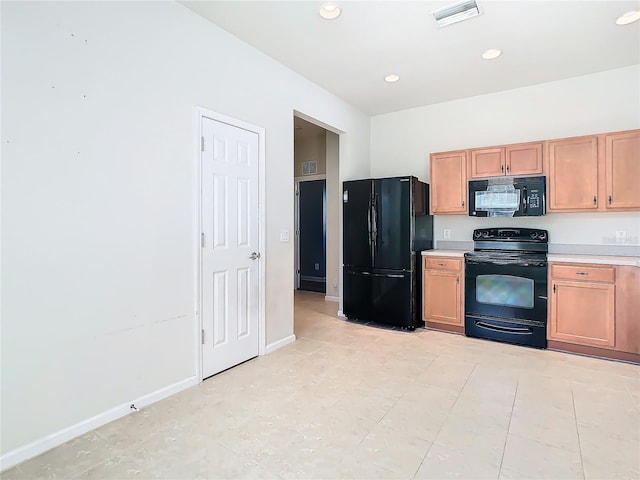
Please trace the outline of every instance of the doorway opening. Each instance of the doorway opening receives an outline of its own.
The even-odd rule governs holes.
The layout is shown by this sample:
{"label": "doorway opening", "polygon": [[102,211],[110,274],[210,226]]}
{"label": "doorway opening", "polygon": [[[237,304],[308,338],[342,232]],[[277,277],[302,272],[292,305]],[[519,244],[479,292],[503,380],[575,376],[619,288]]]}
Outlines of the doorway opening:
{"label": "doorway opening", "polygon": [[296,181],[296,205],[297,217],[296,234],[298,255],[297,256],[297,289],[302,290],[322,293],[326,293],[326,179],[316,179],[312,180],[300,179]]}
{"label": "doorway opening", "polygon": [[324,301],[339,302],[340,282],[339,254],[340,242],[340,212],[341,204],[339,178],[339,134],[329,130],[309,117],[295,111],[294,118],[294,170],[295,192],[295,250],[294,283],[296,291],[315,292],[324,296]]}

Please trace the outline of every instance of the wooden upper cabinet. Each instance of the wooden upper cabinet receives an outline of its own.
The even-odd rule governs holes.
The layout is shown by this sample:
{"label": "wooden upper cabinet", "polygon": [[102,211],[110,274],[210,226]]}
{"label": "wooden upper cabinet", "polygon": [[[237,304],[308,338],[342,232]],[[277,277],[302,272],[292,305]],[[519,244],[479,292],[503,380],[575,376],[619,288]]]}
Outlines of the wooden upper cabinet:
{"label": "wooden upper cabinet", "polygon": [[467,214],[467,179],[509,176],[545,175],[547,179],[546,202],[548,212],[640,211],[640,129],[627,131],[526,143],[431,154],[431,202],[433,214]]}
{"label": "wooden upper cabinet", "polygon": [[587,136],[555,140],[546,142],[547,153],[546,158],[547,166],[545,170],[548,176],[547,197],[547,211],[552,212],[593,211],[598,210],[599,201],[598,194],[598,174],[599,170],[598,153],[598,136]]}
{"label": "wooden upper cabinet", "polygon": [[606,181],[605,185],[606,205],[607,210],[614,210],[635,209],[640,208],[640,187],[638,183],[640,179],[640,130],[610,134],[604,135],[605,153],[605,163]]}
{"label": "wooden upper cabinet", "polygon": [[543,175],[543,145],[540,141],[535,143],[530,143],[509,145],[504,147],[499,147],[476,149],[470,150],[470,178],[480,178],[502,176],[539,175]]}
{"label": "wooden upper cabinet", "polygon": [[543,142],[537,142],[535,143],[530,143],[511,145],[505,147],[505,171],[506,175],[543,175]]}
{"label": "wooden upper cabinet", "polygon": [[430,202],[432,214],[467,214],[467,151],[454,151],[450,152],[434,153],[430,155]]}
{"label": "wooden upper cabinet", "polygon": [[493,177],[505,175],[505,148],[484,148],[482,149],[474,149],[470,151],[470,178],[476,178]]}

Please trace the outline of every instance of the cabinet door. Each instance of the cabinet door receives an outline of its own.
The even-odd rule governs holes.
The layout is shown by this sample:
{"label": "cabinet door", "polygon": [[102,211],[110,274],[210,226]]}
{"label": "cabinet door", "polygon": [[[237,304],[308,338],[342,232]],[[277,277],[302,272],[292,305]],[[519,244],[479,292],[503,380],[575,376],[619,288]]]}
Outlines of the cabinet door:
{"label": "cabinet door", "polygon": [[640,305],[640,273],[640,267],[634,266],[616,266],[616,273],[615,311],[616,321],[616,344],[615,346],[618,351],[640,354],[640,323],[639,319]]}
{"label": "cabinet door", "polygon": [[463,214],[467,213],[467,177],[466,173],[467,159],[467,151],[457,151],[455,152],[436,153],[430,155],[430,182],[431,208],[433,214]]}
{"label": "cabinet door", "polygon": [[611,284],[584,282],[575,282],[564,280],[552,280],[551,293],[551,313],[549,321],[548,336],[549,340],[556,340],[589,346],[613,348],[615,344],[615,286]]}
{"label": "cabinet door", "polygon": [[549,178],[548,199],[548,211],[594,211],[598,209],[598,138],[594,136],[588,136],[551,141],[547,142],[548,163],[547,174]]}
{"label": "cabinet door", "polygon": [[460,279],[461,274],[458,272],[427,270],[424,276],[424,295],[423,302],[424,320],[456,325],[462,325],[462,319],[460,313],[461,291]]}
{"label": "cabinet door", "polygon": [[543,143],[528,143],[526,144],[518,144],[505,147],[505,163],[506,175],[530,175],[537,174],[541,175],[543,172],[543,154],[542,156],[543,147]]}
{"label": "cabinet door", "polygon": [[505,152],[503,148],[486,148],[484,149],[475,149],[470,151],[471,178],[477,178],[501,176],[505,176]]}
{"label": "cabinet door", "polygon": [[607,209],[640,209],[640,130],[632,132],[606,135],[605,142],[606,196],[607,194],[606,205]]}

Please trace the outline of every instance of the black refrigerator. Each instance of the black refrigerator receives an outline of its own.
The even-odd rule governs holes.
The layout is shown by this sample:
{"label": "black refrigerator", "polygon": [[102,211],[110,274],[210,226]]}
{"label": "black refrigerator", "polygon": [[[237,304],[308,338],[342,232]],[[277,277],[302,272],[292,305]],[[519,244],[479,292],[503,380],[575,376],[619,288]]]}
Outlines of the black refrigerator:
{"label": "black refrigerator", "polygon": [[413,176],[349,181],[343,183],[343,313],[348,319],[360,321],[381,323],[412,330],[423,324],[421,312],[421,250],[433,249],[433,218],[429,213],[429,186]]}

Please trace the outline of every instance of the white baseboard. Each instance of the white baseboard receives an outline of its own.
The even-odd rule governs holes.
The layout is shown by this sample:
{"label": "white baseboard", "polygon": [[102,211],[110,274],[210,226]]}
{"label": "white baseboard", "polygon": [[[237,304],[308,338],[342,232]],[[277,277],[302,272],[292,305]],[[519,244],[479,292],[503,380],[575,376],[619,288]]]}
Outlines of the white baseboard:
{"label": "white baseboard", "polygon": [[138,409],[154,403],[188,388],[199,384],[198,378],[194,376],[163,388],[134,400],[120,405],[85,420],[10,451],[0,457],[0,471],[4,471],[28,459],[35,457],[76,437],[82,435],[119,418],[123,417],[134,411],[130,405],[135,405]]}
{"label": "white baseboard", "polygon": [[340,309],[337,313],[338,316],[341,317],[346,318],[346,316],[344,314]]}
{"label": "white baseboard", "polygon": [[325,301],[339,302],[339,297],[331,296],[325,296]]}
{"label": "white baseboard", "polygon": [[289,336],[270,344],[266,346],[265,353],[266,354],[272,353],[272,352],[289,344],[296,341],[296,338],[294,334],[293,334]]}

